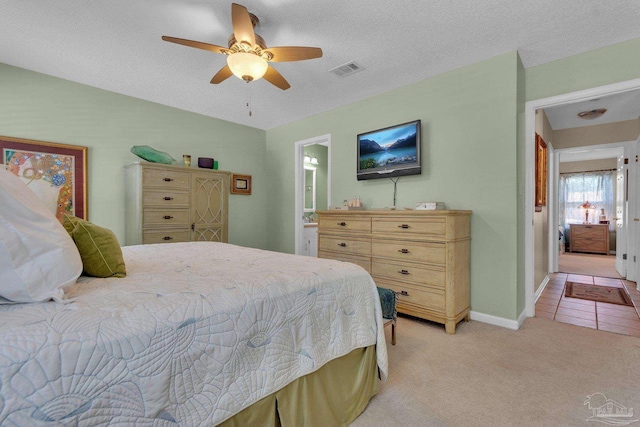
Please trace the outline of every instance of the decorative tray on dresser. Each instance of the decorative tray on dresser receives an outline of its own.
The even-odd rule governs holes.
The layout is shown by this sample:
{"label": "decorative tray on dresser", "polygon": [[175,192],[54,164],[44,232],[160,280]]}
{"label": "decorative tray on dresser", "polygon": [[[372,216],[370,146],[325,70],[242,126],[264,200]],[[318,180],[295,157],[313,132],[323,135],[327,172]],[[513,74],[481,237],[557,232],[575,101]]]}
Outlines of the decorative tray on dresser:
{"label": "decorative tray on dresser", "polygon": [[469,266],[470,248],[470,210],[387,210],[353,211],[331,210],[318,212],[319,219],[318,240],[318,256],[355,263],[366,269],[372,276],[377,286],[394,290],[398,296],[397,308],[399,312],[444,324],[447,333],[455,333],[457,323],[463,319],[469,320],[470,300]]}

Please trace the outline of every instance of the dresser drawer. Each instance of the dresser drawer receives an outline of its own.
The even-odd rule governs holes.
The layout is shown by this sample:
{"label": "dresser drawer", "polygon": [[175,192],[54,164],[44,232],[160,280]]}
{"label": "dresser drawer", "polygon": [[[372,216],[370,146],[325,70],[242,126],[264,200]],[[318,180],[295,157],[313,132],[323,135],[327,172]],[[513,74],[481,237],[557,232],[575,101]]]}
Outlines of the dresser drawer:
{"label": "dresser drawer", "polygon": [[371,219],[354,218],[347,216],[331,216],[327,218],[321,218],[319,224],[319,228],[324,231],[357,232],[370,233],[371,229]]}
{"label": "dresser drawer", "polygon": [[445,308],[445,295],[444,291],[426,289],[422,289],[409,285],[394,283],[376,279],[376,285],[380,287],[391,289],[396,292],[398,304],[398,309],[401,313],[403,304],[408,304],[422,308],[440,312],[444,312]]}
{"label": "dresser drawer", "polygon": [[174,230],[168,229],[170,230],[149,230],[143,231],[142,236],[142,243],[145,244],[162,243],[166,243],[185,242],[190,241],[190,230],[186,229],[178,229]]}
{"label": "dresser drawer", "polygon": [[604,240],[607,236],[607,226],[595,226],[584,225],[580,226],[572,226],[571,229],[572,234],[570,236],[583,239]]}
{"label": "dresser drawer", "polygon": [[446,232],[446,217],[424,218],[419,219],[413,218],[403,218],[373,218],[372,225],[372,233],[383,233],[387,234],[392,233],[396,235],[404,235],[417,234],[439,236],[445,236]]}
{"label": "dresser drawer", "polygon": [[173,226],[177,225],[180,226],[187,226],[190,224],[189,213],[189,209],[154,209],[146,208],[143,213],[143,227],[162,225]]}
{"label": "dresser drawer", "polygon": [[372,242],[371,252],[373,257],[390,258],[405,261],[419,262],[444,265],[446,260],[446,244],[442,243],[416,243],[379,240]]}
{"label": "dresser drawer", "polygon": [[576,240],[570,244],[572,245],[571,249],[573,251],[586,252],[607,253],[608,251],[609,242],[606,242],[602,240]]}
{"label": "dresser drawer", "polygon": [[185,192],[154,190],[152,191],[146,191],[143,196],[143,205],[146,207],[150,206],[159,207],[189,207],[189,194]]}
{"label": "dresser drawer", "polygon": [[399,263],[391,264],[374,259],[372,262],[372,275],[379,276],[393,280],[404,281],[444,288],[445,280],[445,267],[418,265],[407,263]]}
{"label": "dresser drawer", "polygon": [[319,251],[327,251],[348,254],[366,256],[370,256],[371,252],[371,242],[367,239],[360,240],[356,239],[343,238],[323,235],[319,241]]}
{"label": "dresser drawer", "polygon": [[366,257],[361,257],[350,255],[344,254],[340,254],[329,252],[323,251],[319,251],[317,257],[327,259],[332,259],[345,262],[349,262],[360,266],[366,270],[367,272],[371,274],[371,262],[370,258]]}
{"label": "dresser drawer", "polygon": [[189,173],[177,170],[168,170],[144,169],[143,173],[142,184],[143,188],[159,187],[166,189],[179,189],[187,191],[189,188]]}

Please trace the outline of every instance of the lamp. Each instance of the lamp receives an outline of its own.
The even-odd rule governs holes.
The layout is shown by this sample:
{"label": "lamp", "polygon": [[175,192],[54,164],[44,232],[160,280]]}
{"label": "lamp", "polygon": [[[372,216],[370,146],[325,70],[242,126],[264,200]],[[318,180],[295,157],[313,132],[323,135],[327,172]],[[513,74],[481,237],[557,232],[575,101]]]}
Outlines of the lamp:
{"label": "lamp", "polygon": [[594,209],[597,207],[596,206],[587,201],[586,202],[581,205],[580,204],[580,209],[584,209],[585,211],[585,219],[584,224],[588,224],[589,222],[589,218],[588,220],[589,215],[589,211],[590,209]]}
{"label": "lamp", "polygon": [[311,163],[311,157],[307,154],[305,154],[304,157],[304,163]]}
{"label": "lamp", "polygon": [[318,161],[317,157],[313,156],[315,157],[312,157],[310,163],[314,165],[318,165]]}
{"label": "lamp", "polygon": [[243,51],[232,53],[227,56],[227,63],[233,74],[244,81],[248,82],[262,78],[268,69],[268,64],[266,60],[254,53],[244,52]]}

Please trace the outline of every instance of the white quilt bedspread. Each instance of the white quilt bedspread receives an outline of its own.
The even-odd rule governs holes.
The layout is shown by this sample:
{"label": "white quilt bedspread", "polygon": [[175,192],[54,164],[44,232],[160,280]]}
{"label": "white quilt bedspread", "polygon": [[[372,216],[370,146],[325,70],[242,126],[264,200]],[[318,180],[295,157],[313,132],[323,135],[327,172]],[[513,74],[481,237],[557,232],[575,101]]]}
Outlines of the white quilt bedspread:
{"label": "white quilt bedspread", "polygon": [[356,348],[377,344],[377,362],[384,380],[387,373],[387,354],[379,302],[374,282],[364,270],[352,264],[246,248],[220,243],[197,242],[123,247],[127,270],[127,278],[102,279],[83,277],[69,296],[75,299],[66,305],[54,302],[0,306],[0,425],[31,426],[76,425],[209,426],[222,422],[249,405]]}

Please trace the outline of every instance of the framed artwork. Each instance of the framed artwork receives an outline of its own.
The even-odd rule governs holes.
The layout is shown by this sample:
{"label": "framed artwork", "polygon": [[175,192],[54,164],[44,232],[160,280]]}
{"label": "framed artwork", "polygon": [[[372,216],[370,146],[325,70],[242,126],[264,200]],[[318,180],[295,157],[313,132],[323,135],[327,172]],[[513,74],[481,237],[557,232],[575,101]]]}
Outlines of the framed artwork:
{"label": "framed artwork", "polygon": [[536,211],[541,211],[543,206],[546,206],[547,196],[547,145],[539,134],[536,133],[536,142],[535,165],[535,203]]}
{"label": "framed artwork", "polygon": [[251,175],[232,174],[231,184],[231,188],[230,192],[233,194],[238,194],[251,195]]}
{"label": "framed artwork", "polygon": [[88,220],[87,203],[87,147],[0,136],[0,161],[8,171],[12,172],[27,184],[51,210],[59,220],[64,214],[72,215]]}

